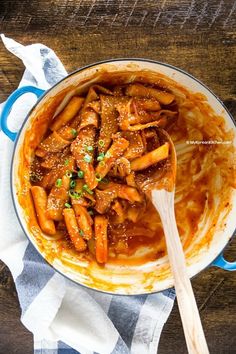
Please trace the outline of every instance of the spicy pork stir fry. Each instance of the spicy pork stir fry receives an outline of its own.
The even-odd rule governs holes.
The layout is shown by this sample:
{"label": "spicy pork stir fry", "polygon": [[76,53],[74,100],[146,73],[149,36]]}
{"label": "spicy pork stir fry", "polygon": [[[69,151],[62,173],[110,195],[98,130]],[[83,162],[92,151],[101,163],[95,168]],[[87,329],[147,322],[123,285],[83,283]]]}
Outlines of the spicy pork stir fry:
{"label": "spicy pork stir fry", "polygon": [[31,166],[31,190],[39,225],[42,231],[48,235],[67,238],[78,252],[89,252],[94,255],[98,263],[105,263],[108,259],[109,249],[113,249],[117,253],[127,253],[129,244],[135,236],[151,238],[155,235],[155,223],[149,229],[147,219],[155,217],[156,212],[147,197],[138,189],[135,179],[139,171],[145,172],[153,168],[161,168],[162,162],[169,156],[169,143],[162,143],[158,134],[158,128],[168,129],[178,119],[178,107],[173,94],[153,86],[134,83],[117,86],[107,86],[94,85],[90,87],[85,97],[73,96],[62,111],[52,121],[47,132],[35,151],[35,156]]}

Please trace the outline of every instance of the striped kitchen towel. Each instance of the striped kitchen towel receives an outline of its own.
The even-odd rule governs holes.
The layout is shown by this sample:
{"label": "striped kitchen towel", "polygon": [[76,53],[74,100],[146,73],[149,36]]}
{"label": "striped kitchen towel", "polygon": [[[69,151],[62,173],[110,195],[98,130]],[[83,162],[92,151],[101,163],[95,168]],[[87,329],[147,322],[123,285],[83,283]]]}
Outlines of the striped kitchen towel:
{"label": "striped kitchen towel", "polygon": [[[25,237],[15,215],[12,203],[10,189],[10,167],[13,143],[0,131],[0,208],[1,212],[0,227],[1,231],[0,244],[0,257],[9,267],[14,278],[22,311],[22,322],[34,336],[35,353],[48,354],[70,354],[75,353],[88,354],[92,353],[107,354],[156,354],[161,331],[169,315],[173,305],[175,295],[173,289],[156,294],[130,297],[104,294],[78,286],[62,276],[49,267],[43,259]],[[2,35],[2,39],[6,48],[22,60],[26,68],[20,86],[33,85],[44,89],[48,88],[66,75],[66,71],[60,61],[52,50],[40,44],[24,46]],[[12,130],[18,130],[27,112],[35,102],[35,98],[28,94],[19,99],[12,110],[9,125]]]}

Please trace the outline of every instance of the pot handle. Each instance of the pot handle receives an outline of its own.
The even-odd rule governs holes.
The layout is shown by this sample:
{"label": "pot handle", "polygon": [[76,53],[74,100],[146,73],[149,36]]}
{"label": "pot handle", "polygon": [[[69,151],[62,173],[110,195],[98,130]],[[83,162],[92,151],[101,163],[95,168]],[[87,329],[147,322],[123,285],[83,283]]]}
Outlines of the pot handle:
{"label": "pot handle", "polygon": [[226,261],[223,255],[223,251],[212,263],[212,264],[210,265],[215,266],[228,271],[236,271],[236,261],[234,262],[230,262]]}
{"label": "pot handle", "polygon": [[1,116],[0,117],[0,126],[2,131],[13,141],[15,141],[17,134],[18,133],[10,131],[7,124],[7,120],[10,113],[13,105],[17,99],[21,96],[26,93],[31,93],[35,94],[38,98],[43,94],[45,90],[40,89],[32,86],[25,86],[20,88],[19,88],[12,93],[8,98],[4,105]]}

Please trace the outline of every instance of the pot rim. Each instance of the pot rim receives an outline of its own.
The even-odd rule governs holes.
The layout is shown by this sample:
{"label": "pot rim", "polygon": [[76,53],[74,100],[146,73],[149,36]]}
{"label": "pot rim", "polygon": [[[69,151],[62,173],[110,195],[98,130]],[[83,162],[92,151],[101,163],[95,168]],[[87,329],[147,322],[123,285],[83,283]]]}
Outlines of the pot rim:
{"label": "pot rim", "polygon": [[[36,102],[27,114],[17,134],[16,140],[14,141],[14,145],[11,162],[10,173],[10,183],[11,195],[16,215],[20,225],[24,233],[29,241],[33,246],[38,253],[49,266],[55,271],[67,279],[71,281],[77,285],[85,288],[91,290],[106,294],[121,296],[129,296],[146,295],[153,294],[165,291],[168,291],[168,296],[171,292],[171,289],[173,289],[174,285],[161,290],[154,291],[148,292],[140,292],[136,294],[126,294],[106,291],[88,286],[70,278],[68,275],[59,270],[45,258],[36,246],[36,242],[33,238],[29,236],[29,233],[23,224],[20,216],[17,209],[17,205],[15,205],[19,203],[15,200],[14,192],[13,179],[13,168],[16,150],[18,145],[19,139],[24,128],[29,118],[35,109],[38,104],[44,99],[46,95],[65,80],[74,75],[85,70],[102,64],[118,62],[123,61],[130,62],[144,62],[156,64],[166,67],[170,68],[187,76],[197,82],[212,94],[214,97],[220,104],[226,112],[228,116],[231,120],[236,130],[236,122],[230,112],[224,104],[213,91],[206,86],[203,82],[195,77],[184,70],[174,66],[170,64],[165,63],[155,60],[145,58],[131,57],[126,58],[120,58],[108,59],[92,63],[75,70],[67,75],[47,90],[38,98]],[[216,256],[215,259],[220,255],[232,239],[236,231],[236,226],[232,235],[231,235],[226,243]],[[192,279],[211,265],[212,261],[195,274],[189,278]]]}

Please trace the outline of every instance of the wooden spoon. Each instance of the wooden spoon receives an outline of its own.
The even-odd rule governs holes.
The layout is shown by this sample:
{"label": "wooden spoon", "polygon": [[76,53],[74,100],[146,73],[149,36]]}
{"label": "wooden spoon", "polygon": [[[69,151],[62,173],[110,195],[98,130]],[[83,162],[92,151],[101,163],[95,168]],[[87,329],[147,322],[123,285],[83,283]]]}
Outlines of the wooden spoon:
{"label": "wooden spoon", "polygon": [[192,354],[205,354],[209,353],[196,302],[190,280],[187,271],[185,258],[176,223],[174,208],[174,198],[175,190],[176,168],[177,162],[175,148],[170,136],[163,129],[158,129],[158,134],[161,144],[168,142],[170,150],[169,158],[159,164],[159,168],[155,169],[151,169],[145,174],[140,173],[136,174],[136,180],[138,185],[151,199],[160,216],[164,230],[166,242],[169,261],[173,275],[178,304],[188,349],[188,352]]}

